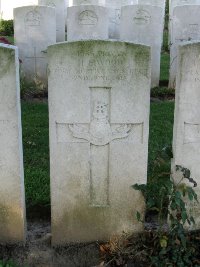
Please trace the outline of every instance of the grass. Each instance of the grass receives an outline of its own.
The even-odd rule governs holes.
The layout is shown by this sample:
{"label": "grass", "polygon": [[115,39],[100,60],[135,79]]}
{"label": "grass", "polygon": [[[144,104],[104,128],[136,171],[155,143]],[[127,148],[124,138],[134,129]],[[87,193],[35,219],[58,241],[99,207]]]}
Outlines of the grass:
{"label": "grass", "polygon": [[[26,190],[26,202],[28,207],[39,206],[46,206],[50,204],[50,198],[49,153],[48,119],[48,107],[47,103],[31,103],[23,102],[22,105],[23,140],[24,148],[25,184]],[[159,151],[166,145],[170,145],[172,141],[173,115],[174,104],[171,102],[163,102],[159,103],[151,103],[150,128],[149,153],[149,169],[150,171],[153,160],[156,156],[158,151]]]}
{"label": "grass", "polygon": [[50,202],[50,190],[49,186],[50,182],[49,173],[49,146],[48,113],[48,108],[47,104],[40,104],[26,103],[22,102],[22,115],[23,135],[24,157],[25,176],[26,198],[26,203],[28,207],[32,206],[43,205],[48,205]]}

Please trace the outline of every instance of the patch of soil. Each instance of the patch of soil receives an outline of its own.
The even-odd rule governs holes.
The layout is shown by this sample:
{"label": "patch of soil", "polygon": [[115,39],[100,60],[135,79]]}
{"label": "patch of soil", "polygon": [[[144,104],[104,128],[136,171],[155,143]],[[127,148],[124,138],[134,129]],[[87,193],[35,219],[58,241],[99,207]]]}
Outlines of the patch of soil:
{"label": "patch of soil", "polygon": [[50,222],[41,220],[42,221],[29,221],[28,223],[27,242],[25,246],[15,245],[0,245],[0,258],[4,260],[12,260],[21,266],[36,267],[88,267],[96,266],[100,263],[99,247],[97,243],[81,244],[76,244],[65,246],[67,247],[53,248],[51,246],[51,235]]}

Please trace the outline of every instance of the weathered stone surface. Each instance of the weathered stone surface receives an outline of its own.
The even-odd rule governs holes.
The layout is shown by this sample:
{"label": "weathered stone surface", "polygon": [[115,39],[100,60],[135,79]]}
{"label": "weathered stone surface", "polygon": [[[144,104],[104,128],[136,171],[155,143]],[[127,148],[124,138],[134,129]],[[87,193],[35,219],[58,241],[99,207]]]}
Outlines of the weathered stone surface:
{"label": "weathered stone surface", "polygon": [[36,5],[38,4],[38,0],[9,0],[11,1],[5,0],[0,0],[0,12],[4,20],[8,20],[13,19],[13,9],[18,7],[30,5]]}
{"label": "weathered stone surface", "polygon": [[73,6],[68,8],[67,21],[67,39],[68,41],[72,41],[84,39],[108,39],[108,10],[104,7],[100,6],[88,5],[81,5],[79,6]]}
{"label": "weathered stone surface", "polygon": [[[191,171],[191,176],[197,183],[195,190],[200,199],[200,127],[200,87],[199,71],[200,69],[200,43],[190,43],[185,45],[180,45],[178,55],[177,82],[176,87],[175,114],[173,144],[173,152],[174,158],[172,164],[173,176],[177,179],[180,177],[179,173],[175,171],[175,166],[178,165],[187,168]],[[200,227],[200,203],[193,203],[191,204],[187,203],[191,213],[194,217],[196,222],[196,228]],[[183,182],[187,184],[187,180],[185,178]]]}
{"label": "weathered stone surface", "polygon": [[115,41],[81,41],[56,45],[48,47],[49,73],[49,95],[51,178],[52,226],[53,246],[70,242],[81,242],[99,240],[107,240],[111,235],[129,231],[136,232],[142,230],[141,224],[137,222],[134,214],[137,210],[144,214],[144,200],[140,193],[132,189],[131,185],[138,183],[146,183],[147,169],[149,114],[150,92],[150,47]]}
{"label": "weathered stone surface", "polygon": [[41,5],[46,5],[52,7],[56,9],[56,38],[57,42],[61,42],[65,41],[65,0],[38,0],[38,4]]}
{"label": "weathered stone surface", "polygon": [[157,6],[145,5],[130,5],[122,7],[121,21],[120,28],[120,40],[126,40],[131,41],[135,43],[140,43],[151,46],[152,50],[152,61],[151,86],[156,88],[159,84],[160,74],[160,60],[161,50],[163,35],[163,19],[162,15],[163,9]]}
{"label": "weathered stone surface", "polygon": [[20,103],[19,71],[18,51],[16,47],[7,45],[0,44],[0,148],[0,176],[1,180],[0,193],[0,242],[7,243],[25,242],[25,230],[26,226],[25,219],[24,181],[23,163],[22,142],[21,122]]}
{"label": "weathered stone surface", "polygon": [[47,82],[47,67],[46,50],[49,45],[56,43],[56,17],[55,8],[44,6],[27,6],[25,7],[21,7],[14,9],[14,33],[15,43],[19,50],[19,56],[22,61],[21,67],[26,79],[30,82],[33,81],[40,85],[46,86]]}
{"label": "weathered stone surface", "polygon": [[73,6],[76,5],[103,5],[105,4],[105,0],[72,0],[72,4]]}
{"label": "weathered stone surface", "polygon": [[109,13],[109,38],[112,39],[120,39],[120,23],[121,11],[121,7],[126,5],[137,4],[138,2],[138,0],[105,0],[105,5],[108,9]]}
{"label": "weathered stone surface", "polygon": [[172,18],[171,44],[170,51],[170,70],[169,87],[171,88],[175,88],[176,79],[177,61],[177,47],[184,42],[189,41],[193,41],[200,40],[200,24],[199,19],[200,9],[200,5],[186,5],[184,6],[178,6],[174,8]]}
{"label": "weathered stone surface", "polygon": [[[171,0],[169,3],[169,15],[171,16],[173,13],[173,11],[176,6],[191,5],[196,5],[200,4],[200,0]],[[139,0],[141,1],[143,0]]]}

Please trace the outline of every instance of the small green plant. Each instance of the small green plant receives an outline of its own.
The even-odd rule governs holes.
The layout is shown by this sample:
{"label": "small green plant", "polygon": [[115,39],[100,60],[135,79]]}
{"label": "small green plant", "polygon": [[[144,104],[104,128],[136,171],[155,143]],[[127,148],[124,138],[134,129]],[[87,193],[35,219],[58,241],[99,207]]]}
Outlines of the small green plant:
{"label": "small green plant", "polygon": [[[181,166],[176,166],[176,172],[179,172],[180,180],[178,181],[173,178],[162,181],[163,175],[166,176],[166,173],[161,173],[157,183],[154,179],[153,182],[146,185],[141,185],[135,184],[133,188],[142,192],[146,200],[147,207],[147,211],[157,211],[158,215],[158,229],[154,235],[154,242],[153,244],[154,248],[150,257],[151,265],[157,267],[167,267],[165,266],[174,267],[172,266],[180,267],[199,266],[197,265],[193,265],[193,258],[195,250],[190,242],[189,243],[188,234],[186,228],[195,224],[194,218],[191,215],[186,206],[186,202],[198,202],[197,195],[191,186],[188,186],[185,182],[185,180],[189,181],[195,188],[198,184],[190,176],[190,170]],[[137,212],[137,219],[141,222],[141,216],[139,212]],[[166,229],[166,218],[168,218],[169,225],[169,229]]]}

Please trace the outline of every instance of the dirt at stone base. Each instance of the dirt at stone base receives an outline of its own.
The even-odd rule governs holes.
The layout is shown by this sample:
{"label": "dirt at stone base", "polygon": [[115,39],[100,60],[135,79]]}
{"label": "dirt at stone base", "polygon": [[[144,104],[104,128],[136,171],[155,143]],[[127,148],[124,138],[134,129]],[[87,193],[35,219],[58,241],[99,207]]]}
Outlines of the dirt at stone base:
{"label": "dirt at stone base", "polygon": [[99,249],[99,245],[97,243],[81,244],[76,244],[65,246],[67,247],[53,248],[51,246],[51,235],[50,222],[41,220],[43,221],[29,221],[28,224],[27,242],[25,246],[4,245],[0,245],[0,259],[7,260],[12,260],[20,266],[27,267],[91,267],[99,265],[100,261]]}

